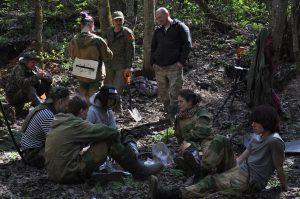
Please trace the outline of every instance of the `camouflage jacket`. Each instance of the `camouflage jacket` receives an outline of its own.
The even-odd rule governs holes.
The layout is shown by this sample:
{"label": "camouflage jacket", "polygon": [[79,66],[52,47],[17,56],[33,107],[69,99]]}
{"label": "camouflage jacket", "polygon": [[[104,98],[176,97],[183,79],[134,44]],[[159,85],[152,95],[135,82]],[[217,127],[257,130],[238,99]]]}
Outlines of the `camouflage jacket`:
{"label": "camouflage jacket", "polygon": [[45,163],[49,178],[57,182],[64,183],[74,183],[78,182],[82,180],[78,173],[79,173],[81,156],[79,154],[83,147],[92,142],[111,141],[116,140],[116,142],[120,140],[120,135],[119,131],[102,124],[93,124],[87,121],[73,115],[69,114],[59,113],[55,117],[51,125],[50,131],[47,135],[45,147]]}
{"label": "camouflage jacket", "polygon": [[34,74],[30,69],[29,71],[25,65],[25,64],[18,62],[16,66],[13,69],[9,77],[6,87],[6,95],[9,96],[13,95],[14,94],[21,89],[24,89],[29,87],[30,86],[34,86],[38,84],[39,84],[39,80],[40,80],[38,76]]}
{"label": "camouflage jacket", "polygon": [[[99,66],[97,75],[96,80],[102,79],[101,78],[102,73],[101,69],[103,61],[106,62],[112,59],[113,55],[112,51],[109,49],[105,41],[100,37],[94,34],[85,32],[83,32],[74,36],[70,43],[69,50],[70,57],[75,60],[75,57],[82,59],[98,61],[99,62]],[[92,82],[94,81],[89,81]]]}
{"label": "camouflage jacket", "polygon": [[213,137],[211,133],[212,131],[212,115],[206,110],[202,108],[198,107],[193,107],[188,114],[176,115],[175,124],[175,135],[180,143],[184,141],[190,142],[191,143],[200,150],[204,147],[205,141],[210,141]]}
{"label": "camouflage jacket", "polygon": [[122,69],[129,68],[133,65],[132,64],[134,57],[135,46],[134,41],[134,36],[133,31],[126,27],[122,27],[121,31],[118,34],[114,33],[114,27],[109,27],[103,38],[107,39],[107,40],[109,48],[111,49],[114,55],[113,59],[107,63],[109,68],[116,70]]}

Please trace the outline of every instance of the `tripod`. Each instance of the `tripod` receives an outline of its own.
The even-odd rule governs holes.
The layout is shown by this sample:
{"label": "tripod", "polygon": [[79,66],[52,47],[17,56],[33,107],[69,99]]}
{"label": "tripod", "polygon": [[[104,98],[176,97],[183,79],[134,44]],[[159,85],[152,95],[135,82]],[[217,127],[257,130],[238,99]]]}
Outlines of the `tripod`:
{"label": "tripod", "polygon": [[214,116],[214,121],[217,118],[220,113],[224,108],[229,99],[231,98],[231,100],[229,108],[230,110],[232,109],[232,105],[235,98],[236,98],[236,94],[240,92],[241,90],[242,89],[238,89],[238,85],[244,82],[242,81],[243,73],[249,70],[248,68],[243,68],[238,66],[234,66],[235,74],[234,78],[234,82],[232,88],[229,93],[222,105],[219,109],[217,113]]}

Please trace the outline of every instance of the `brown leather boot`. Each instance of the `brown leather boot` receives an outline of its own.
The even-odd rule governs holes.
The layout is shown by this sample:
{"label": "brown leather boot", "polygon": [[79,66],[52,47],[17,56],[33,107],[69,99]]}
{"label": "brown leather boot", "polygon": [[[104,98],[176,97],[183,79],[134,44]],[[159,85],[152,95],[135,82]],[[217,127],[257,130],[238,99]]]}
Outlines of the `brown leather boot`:
{"label": "brown leather boot", "polygon": [[154,175],[158,173],[162,170],[164,166],[160,163],[156,163],[151,165],[145,165],[143,161],[139,160],[136,155],[131,149],[127,148],[125,148],[120,154],[111,156],[120,164],[122,168],[131,173],[135,179],[144,180],[148,178],[149,176]]}
{"label": "brown leather boot", "polygon": [[158,185],[158,180],[156,176],[151,176],[150,179],[150,191],[151,199],[181,199],[181,190],[180,192],[179,188],[171,189],[167,189],[163,188]]}

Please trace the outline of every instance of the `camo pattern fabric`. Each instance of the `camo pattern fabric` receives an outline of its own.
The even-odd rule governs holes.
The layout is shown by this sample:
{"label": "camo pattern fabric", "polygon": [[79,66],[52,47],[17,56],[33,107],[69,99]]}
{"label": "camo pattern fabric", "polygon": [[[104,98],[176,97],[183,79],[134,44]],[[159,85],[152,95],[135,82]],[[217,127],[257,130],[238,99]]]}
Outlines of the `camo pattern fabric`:
{"label": "camo pattern fabric", "polygon": [[135,40],[133,32],[129,28],[125,27],[122,27],[121,31],[117,33],[114,32],[114,27],[110,27],[105,34],[104,37],[107,41],[108,47],[110,48],[114,55],[112,60],[108,61],[106,65],[106,69],[109,69],[114,71],[119,70],[121,70],[127,68],[131,68],[135,53]]}
{"label": "camo pattern fabric", "polygon": [[[16,94],[21,95],[21,93],[24,99],[20,101],[26,101],[26,99],[28,100],[26,93],[29,89],[29,87],[33,87],[39,84],[40,83],[39,79],[40,78],[31,71],[26,68],[25,64],[19,62],[13,69],[7,82],[5,92],[6,90],[6,96],[10,104],[14,105],[20,103],[19,100],[14,100]],[[18,97],[21,98],[22,98],[22,97]]]}
{"label": "camo pattern fabric", "polygon": [[182,198],[185,199],[211,198],[217,194],[229,195],[234,196],[238,196],[248,188],[247,183],[248,176],[246,172],[242,171],[239,166],[236,166],[223,173],[211,175],[205,177],[195,184],[190,186],[181,188]]}
{"label": "camo pattern fabric", "polygon": [[203,152],[201,166],[210,171],[214,173],[220,173],[228,170],[232,168],[236,165],[236,162],[233,149],[231,144],[229,140],[225,136],[217,135],[212,139],[214,140],[210,141],[206,148],[205,146],[202,152]]}
{"label": "camo pattern fabric", "polygon": [[103,61],[106,62],[112,59],[113,55],[112,51],[108,47],[105,41],[100,37],[91,33],[83,32],[74,36],[70,43],[69,50],[70,57],[73,59],[76,57],[82,59],[98,61],[99,63],[97,74],[95,80],[79,77],[77,77],[79,81],[80,85],[80,95],[88,97],[94,93],[98,91],[99,87],[101,87],[103,79],[104,79],[106,74],[104,64],[103,66]]}
{"label": "camo pattern fabric", "polygon": [[158,94],[161,101],[164,105],[165,111],[173,116],[177,113],[177,99],[179,92],[182,88],[183,82],[183,69],[178,69],[178,68],[177,64],[166,66],[161,67],[161,66],[154,64],[153,66],[158,87]]}
{"label": "camo pattern fabric", "polygon": [[185,141],[190,143],[200,150],[204,147],[206,141],[208,141],[212,139],[212,116],[208,111],[203,108],[196,106],[195,106],[187,112],[183,113],[180,113],[176,115],[175,124],[175,135],[178,140],[179,143]]}

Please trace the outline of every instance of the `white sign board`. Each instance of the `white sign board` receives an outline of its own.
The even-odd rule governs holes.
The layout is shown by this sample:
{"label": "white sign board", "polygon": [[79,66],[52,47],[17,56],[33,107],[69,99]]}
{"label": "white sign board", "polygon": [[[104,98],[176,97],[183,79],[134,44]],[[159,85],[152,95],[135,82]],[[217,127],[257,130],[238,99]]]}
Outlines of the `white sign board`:
{"label": "white sign board", "polygon": [[95,80],[96,78],[98,67],[99,62],[92,60],[87,60],[83,59],[75,58],[73,65],[73,69],[72,74],[76,76],[90,79]]}

